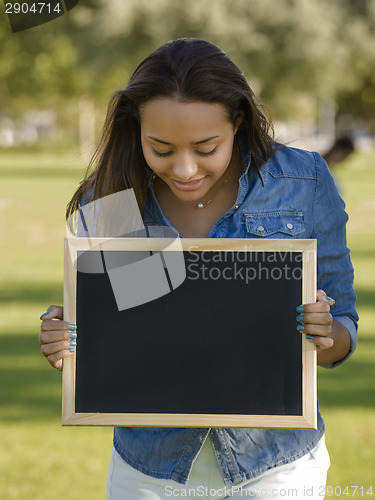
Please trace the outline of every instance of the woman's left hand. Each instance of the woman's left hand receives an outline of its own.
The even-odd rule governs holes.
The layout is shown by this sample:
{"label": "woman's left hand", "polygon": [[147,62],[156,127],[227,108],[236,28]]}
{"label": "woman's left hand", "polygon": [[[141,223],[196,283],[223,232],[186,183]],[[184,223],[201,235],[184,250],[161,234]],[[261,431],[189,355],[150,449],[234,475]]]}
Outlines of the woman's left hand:
{"label": "woman's left hand", "polygon": [[335,303],[334,299],[328,297],[323,290],[317,290],[316,303],[306,304],[297,307],[297,319],[301,324],[296,327],[302,334],[306,334],[306,338],[317,346],[318,349],[328,349],[332,347],[334,343],[333,337],[331,339],[333,318],[330,312],[330,307]]}

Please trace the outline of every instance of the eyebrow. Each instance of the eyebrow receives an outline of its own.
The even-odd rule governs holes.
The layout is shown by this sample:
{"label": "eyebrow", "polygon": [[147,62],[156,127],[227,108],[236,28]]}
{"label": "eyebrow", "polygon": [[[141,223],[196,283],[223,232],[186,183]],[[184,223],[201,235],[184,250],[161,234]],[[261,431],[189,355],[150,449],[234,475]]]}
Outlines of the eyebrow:
{"label": "eyebrow", "polygon": [[[218,136],[212,136],[212,137],[205,139],[204,140],[192,143],[192,144],[197,145],[205,143],[210,141],[214,139],[220,137]],[[172,144],[161,140],[151,136],[146,136],[152,140],[162,144],[171,145],[173,145]]]}

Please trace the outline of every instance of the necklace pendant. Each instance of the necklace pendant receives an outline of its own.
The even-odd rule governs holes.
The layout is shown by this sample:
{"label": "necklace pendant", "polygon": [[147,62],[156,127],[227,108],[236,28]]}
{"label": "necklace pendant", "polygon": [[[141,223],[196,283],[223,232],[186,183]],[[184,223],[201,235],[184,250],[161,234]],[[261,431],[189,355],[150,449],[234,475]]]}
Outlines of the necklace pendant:
{"label": "necklace pendant", "polygon": [[197,208],[201,209],[204,208],[204,204],[202,203],[198,203],[197,206]]}

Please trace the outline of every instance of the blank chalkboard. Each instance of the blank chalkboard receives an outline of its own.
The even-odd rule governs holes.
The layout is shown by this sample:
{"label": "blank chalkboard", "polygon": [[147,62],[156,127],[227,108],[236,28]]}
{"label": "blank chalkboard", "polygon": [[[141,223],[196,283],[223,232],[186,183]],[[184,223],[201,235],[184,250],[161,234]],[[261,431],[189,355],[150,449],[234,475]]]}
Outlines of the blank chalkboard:
{"label": "blank chalkboard", "polygon": [[296,329],[296,306],[303,303],[314,302],[316,290],[316,240],[189,239],[141,238],[93,239],[66,239],[66,253],[64,309],[66,320],[78,326],[78,343],[75,355],[64,361],[63,393],[63,425],[115,425],[140,426],[314,428],[316,424],[316,357],[314,347]]}

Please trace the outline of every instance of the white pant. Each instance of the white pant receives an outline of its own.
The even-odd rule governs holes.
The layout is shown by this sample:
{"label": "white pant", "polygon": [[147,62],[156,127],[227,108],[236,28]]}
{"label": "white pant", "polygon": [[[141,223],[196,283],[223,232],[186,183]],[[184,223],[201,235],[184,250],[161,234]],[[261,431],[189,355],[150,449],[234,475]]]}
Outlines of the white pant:
{"label": "white pant", "polygon": [[288,498],[294,498],[298,500],[323,499],[327,473],[330,464],[330,460],[323,436],[315,448],[298,460],[272,469],[255,478],[233,485],[225,486],[217,464],[210,440],[207,438],[192,468],[187,484],[183,485],[171,480],[153,478],[134,469],[122,460],[113,447],[109,468],[107,487],[107,500],[160,500],[182,498],[194,498],[200,500],[222,500],[228,498],[249,498],[253,500],[278,500]]}

